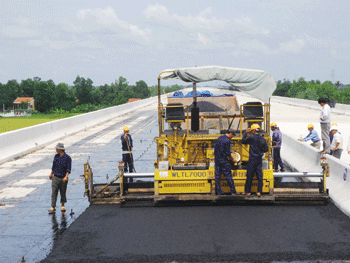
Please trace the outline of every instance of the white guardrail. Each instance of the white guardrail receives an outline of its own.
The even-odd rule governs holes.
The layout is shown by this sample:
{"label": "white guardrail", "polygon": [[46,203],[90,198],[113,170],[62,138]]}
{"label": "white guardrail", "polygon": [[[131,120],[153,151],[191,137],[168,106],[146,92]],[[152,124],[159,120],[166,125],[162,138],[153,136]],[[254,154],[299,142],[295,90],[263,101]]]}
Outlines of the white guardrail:
{"label": "white guardrail", "polygon": [[[287,134],[283,134],[283,145],[281,149],[281,155],[283,160],[290,166],[300,172],[321,172],[322,170],[320,163],[320,155],[319,150],[311,146],[307,143],[300,142]],[[334,157],[326,154],[326,157],[330,167],[330,175],[326,181],[326,186],[329,190],[330,197],[339,209],[349,216],[350,216],[350,168],[349,164]],[[320,107],[316,101],[298,99],[274,96],[270,101],[286,104],[320,110]],[[332,113],[343,115],[350,115],[350,105],[336,104],[336,107],[332,109]],[[315,178],[308,178],[311,180],[315,180]]]}
{"label": "white guardrail", "polygon": [[[320,163],[320,155],[319,150],[305,143],[300,142],[286,134],[283,134],[283,145],[281,149],[281,155],[284,162],[289,166],[300,172],[321,172],[322,170]],[[339,209],[349,216],[350,216],[350,168],[348,164],[330,155],[325,155],[330,168],[330,176],[326,180],[326,186],[329,190],[330,197]],[[313,180],[313,177],[308,179]]]}
{"label": "white guardrail", "polygon": [[[0,145],[1,149],[0,154],[0,164],[38,149],[58,140],[86,129],[108,121],[116,117],[137,109],[157,102],[157,97],[152,97],[150,98],[112,107],[75,116],[29,127],[4,133],[0,134]],[[163,101],[166,98],[167,94],[161,96]]]}
{"label": "white guardrail", "polygon": [[[312,109],[320,110],[320,107],[317,101],[306,100],[302,99],[289,98],[287,97],[274,96],[270,98],[272,102],[277,102],[294,106],[299,106]],[[332,113],[348,115],[350,115],[350,105],[343,104],[339,104],[337,103],[335,107],[336,108],[332,108]]]}

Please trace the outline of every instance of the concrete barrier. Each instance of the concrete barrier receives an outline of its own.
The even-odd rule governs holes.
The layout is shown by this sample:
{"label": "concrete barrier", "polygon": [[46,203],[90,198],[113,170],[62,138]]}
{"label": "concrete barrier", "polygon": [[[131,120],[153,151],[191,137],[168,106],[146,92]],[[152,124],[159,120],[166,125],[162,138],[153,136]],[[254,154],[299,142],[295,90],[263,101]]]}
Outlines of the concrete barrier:
{"label": "concrete barrier", "polygon": [[[317,101],[308,100],[292,98],[276,96],[271,97],[271,102],[277,102],[294,106],[298,106],[317,110],[320,110],[320,106]],[[335,107],[336,108],[332,108],[332,113],[350,115],[350,105],[344,104],[339,104],[337,103]]]}
{"label": "concrete barrier", "polygon": [[[157,97],[153,97],[147,99],[133,102],[108,108],[71,117],[37,125],[0,134],[0,144],[1,148],[0,155],[0,164],[12,159],[36,150],[55,141],[59,140],[65,137],[81,131],[88,128],[95,126],[110,120],[116,117],[137,109],[157,102]],[[162,100],[166,100],[167,94],[162,95]]]}
{"label": "concrete barrier", "polygon": [[[283,145],[281,149],[281,154],[282,158],[288,165],[301,172],[318,172],[322,171],[320,164],[320,157],[319,150],[311,146],[307,143],[300,142],[288,135],[283,134]],[[339,209],[349,216],[350,216],[350,178],[349,165],[341,160],[337,159],[332,156],[326,155],[327,160],[330,166],[330,175],[326,181],[326,186],[329,190],[330,197]]]}

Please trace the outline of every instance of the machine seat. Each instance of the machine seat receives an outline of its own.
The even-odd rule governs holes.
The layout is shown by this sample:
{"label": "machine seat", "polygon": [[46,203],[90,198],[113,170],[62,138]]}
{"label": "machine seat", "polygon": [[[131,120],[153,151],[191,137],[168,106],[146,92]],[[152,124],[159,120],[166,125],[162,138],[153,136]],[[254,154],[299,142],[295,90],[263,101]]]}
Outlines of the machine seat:
{"label": "machine seat", "polygon": [[[263,114],[263,110],[262,103],[260,102],[247,102],[243,107],[244,121],[247,122],[262,122],[263,120],[264,115]],[[249,106],[251,105],[256,105],[254,106]]]}
{"label": "machine seat", "polygon": [[[169,122],[184,122],[185,120],[184,108],[182,103],[171,103],[167,105],[166,112],[166,121]],[[172,106],[170,107],[168,109],[168,106]]]}

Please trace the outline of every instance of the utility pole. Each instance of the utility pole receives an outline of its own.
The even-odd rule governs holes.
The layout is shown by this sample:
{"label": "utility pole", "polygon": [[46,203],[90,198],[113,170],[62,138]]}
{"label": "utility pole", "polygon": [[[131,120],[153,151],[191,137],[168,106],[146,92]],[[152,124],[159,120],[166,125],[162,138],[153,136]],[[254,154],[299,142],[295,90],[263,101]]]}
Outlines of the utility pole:
{"label": "utility pole", "polygon": [[335,76],[334,71],[334,67],[331,72],[331,78],[333,84],[334,82],[334,74]]}

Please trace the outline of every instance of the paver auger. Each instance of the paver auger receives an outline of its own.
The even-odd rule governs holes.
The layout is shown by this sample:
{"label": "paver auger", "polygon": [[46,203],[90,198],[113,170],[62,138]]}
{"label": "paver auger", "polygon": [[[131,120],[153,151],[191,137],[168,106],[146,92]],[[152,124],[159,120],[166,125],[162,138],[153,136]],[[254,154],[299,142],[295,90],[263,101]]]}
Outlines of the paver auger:
{"label": "paver auger", "polygon": [[[245,202],[268,203],[291,203],[326,204],[329,198],[328,191],[325,184],[329,169],[326,159],[321,159],[322,172],[317,173],[273,172],[273,161],[271,157],[272,148],[270,134],[270,106],[269,99],[276,87],[276,82],[270,74],[259,70],[239,69],[213,66],[164,70],[158,77],[158,115],[159,137],[155,138],[157,145],[156,152],[155,169],[154,173],[124,173],[124,165],[121,161],[118,166],[120,174],[108,184],[94,184],[92,170],[88,162],[85,165],[85,193],[89,198],[90,204],[106,204],[115,203],[122,204],[130,202],[172,203],[179,202],[225,202],[240,203]],[[238,193],[243,193],[246,178],[247,164],[249,156],[249,145],[242,144],[243,131],[254,123],[258,123],[262,129],[260,135],[264,137],[270,148],[263,158],[263,185],[262,196],[230,195],[216,196],[215,191],[215,179],[214,146],[219,136],[226,133],[228,129],[233,129],[235,134],[231,141],[231,148],[234,152],[236,163],[231,163],[232,176]],[[200,102],[214,102],[212,97],[197,98],[197,92],[196,83],[212,80],[223,80],[230,84],[237,89],[250,95],[259,101],[248,102],[239,106],[232,105],[232,100],[223,106],[224,97],[218,104],[224,110],[213,112],[208,112],[200,108]],[[164,105],[161,101],[160,79],[176,78],[193,83],[193,98],[190,105],[187,98],[178,98],[175,102],[168,98],[168,104]],[[230,189],[222,174],[221,185],[224,193],[230,193]],[[252,193],[257,191],[257,179],[253,179]],[[287,179],[281,181],[275,179],[281,177],[293,177],[294,182]],[[319,183],[310,181],[309,177],[320,177]],[[126,178],[139,178],[130,184]]]}

